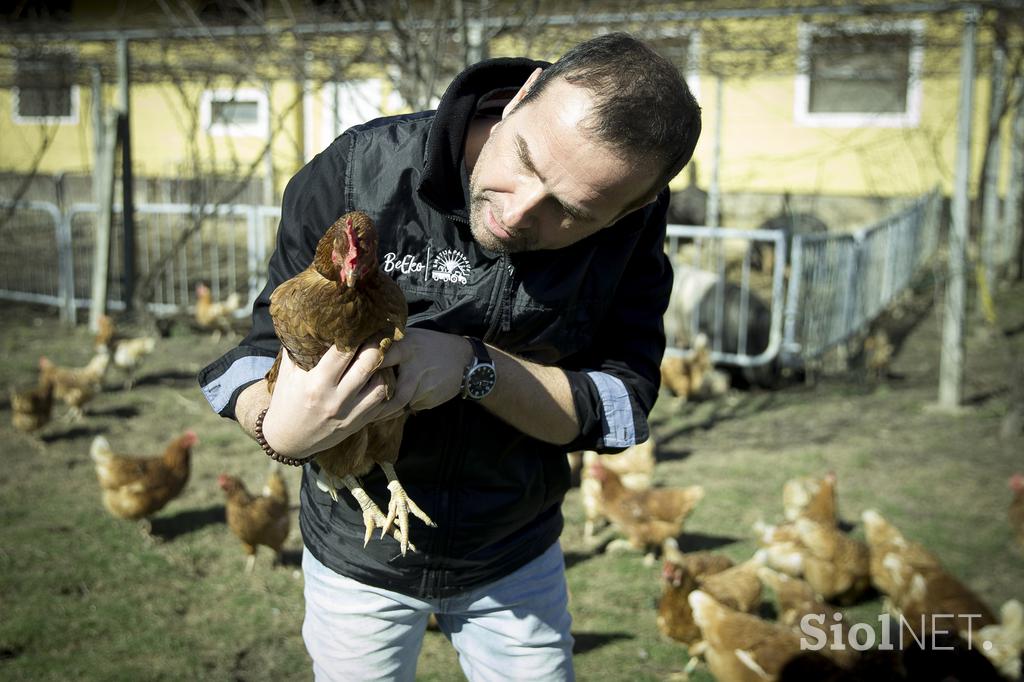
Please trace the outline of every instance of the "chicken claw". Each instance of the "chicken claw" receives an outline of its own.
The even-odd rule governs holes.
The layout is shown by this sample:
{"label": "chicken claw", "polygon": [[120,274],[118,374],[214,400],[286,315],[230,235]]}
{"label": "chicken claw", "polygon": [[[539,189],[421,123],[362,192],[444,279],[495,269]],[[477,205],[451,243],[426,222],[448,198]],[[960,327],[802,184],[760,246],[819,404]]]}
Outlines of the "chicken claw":
{"label": "chicken claw", "polygon": [[403,556],[411,545],[407,541],[409,524],[408,517],[410,512],[429,526],[436,527],[436,523],[410,499],[399,481],[393,465],[387,462],[379,462],[380,466],[389,480],[388,488],[391,492],[388,515],[382,527],[382,534],[392,530],[394,522],[398,520],[398,532],[395,537],[401,535],[402,551]]}
{"label": "chicken claw", "polygon": [[[356,477],[349,474],[340,480],[349,490],[362,510],[365,529],[364,542],[364,548],[372,537],[373,530],[379,527],[383,528],[387,520],[379,508],[367,494]],[[415,551],[416,549],[401,532],[398,528],[394,528],[389,531],[404,547],[408,547]],[[328,489],[318,477],[317,485],[330,494],[337,502],[337,496],[336,486]],[[334,477],[322,471],[333,483]]]}

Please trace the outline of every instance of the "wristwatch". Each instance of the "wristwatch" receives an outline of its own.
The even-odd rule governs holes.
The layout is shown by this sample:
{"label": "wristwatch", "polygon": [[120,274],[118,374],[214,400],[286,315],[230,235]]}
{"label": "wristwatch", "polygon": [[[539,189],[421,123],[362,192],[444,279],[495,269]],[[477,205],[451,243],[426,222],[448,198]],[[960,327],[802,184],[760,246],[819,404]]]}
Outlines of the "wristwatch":
{"label": "wristwatch", "polygon": [[466,337],[471,344],[473,349],[474,357],[466,368],[464,373],[461,390],[461,397],[465,399],[480,400],[490,393],[496,382],[496,369],[482,341],[473,337]]}

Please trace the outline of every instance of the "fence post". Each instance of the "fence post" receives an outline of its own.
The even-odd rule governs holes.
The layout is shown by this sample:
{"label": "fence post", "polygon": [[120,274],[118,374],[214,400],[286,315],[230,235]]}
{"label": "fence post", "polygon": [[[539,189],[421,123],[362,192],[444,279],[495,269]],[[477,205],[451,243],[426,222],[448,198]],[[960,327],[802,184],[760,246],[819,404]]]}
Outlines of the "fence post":
{"label": "fence post", "polygon": [[[1020,101],[1017,107],[1011,131],[1011,162],[1003,221],[1003,237],[1002,244],[1004,251],[1003,261],[1009,265],[1009,276],[1015,279],[1024,279],[1024,262],[1021,262],[1021,243],[1024,218],[1024,161],[1024,101]],[[1024,77],[1018,76],[1016,80],[1016,91],[1021,92],[1024,88]]]}
{"label": "fence post", "polygon": [[957,142],[953,202],[949,235],[949,280],[946,286],[939,384],[939,407],[952,410],[961,404],[963,385],[963,360],[965,352],[964,330],[966,293],[965,272],[965,251],[968,234],[969,208],[970,141],[972,124],[976,49],[975,40],[980,11],[975,7],[970,7],[965,11],[961,63]]}
{"label": "fence post", "polygon": [[59,287],[61,298],[61,321],[72,326],[77,323],[77,313],[75,305],[74,288],[74,271],[70,224],[70,213],[57,211],[54,215],[58,249]]}
{"label": "fence post", "polygon": [[96,233],[91,285],[91,298],[89,320],[90,331],[98,331],[100,316],[105,313],[108,294],[107,287],[108,283],[110,252],[110,241],[114,196],[115,168],[117,113],[112,111],[107,114],[106,121],[98,127],[104,131],[101,137],[101,144],[97,149],[98,153],[95,162],[96,199],[98,207],[95,226]]}
{"label": "fence post", "polygon": [[[803,237],[798,234],[792,236],[790,274],[784,316],[784,336],[782,345],[783,357],[783,362],[788,365],[793,357],[799,353],[802,348],[796,338],[796,327],[799,305],[800,285],[802,276],[803,260]],[[780,251],[778,240],[774,251]],[[781,267],[777,262],[776,267]]]}

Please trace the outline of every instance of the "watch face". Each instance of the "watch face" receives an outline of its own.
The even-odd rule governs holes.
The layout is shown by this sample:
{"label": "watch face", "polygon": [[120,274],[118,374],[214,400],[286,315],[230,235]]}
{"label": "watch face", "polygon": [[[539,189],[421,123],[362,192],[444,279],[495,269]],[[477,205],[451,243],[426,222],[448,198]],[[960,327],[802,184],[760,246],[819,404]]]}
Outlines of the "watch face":
{"label": "watch face", "polygon": [[496,374],[494,368],[488,365],[479,365],[471,370],[466,380],[467,394],[474,399],[479,399],[487,395],[494,386],[496,378]]}

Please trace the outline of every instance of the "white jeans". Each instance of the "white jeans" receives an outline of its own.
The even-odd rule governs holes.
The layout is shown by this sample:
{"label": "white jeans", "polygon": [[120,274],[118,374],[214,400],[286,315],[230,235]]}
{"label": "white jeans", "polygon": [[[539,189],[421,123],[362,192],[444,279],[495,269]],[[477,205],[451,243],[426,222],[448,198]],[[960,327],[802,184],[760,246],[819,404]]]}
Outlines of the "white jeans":
{"label": "white jeans", "polygon": [[557,542],[542,555],[506,577],[453,598],[422,600],[384,589],[368,586],[333,572],[304,548],[302,564],[305,580],[304,592],[306,607],[302,633],[318,681],[399,680],[413,682],[429,613],[435,613],[441,629],[456,649],[463,672],[471,682],[520,680],[561,682],[574,680],[572,657],[573,641],[562,550]]}

